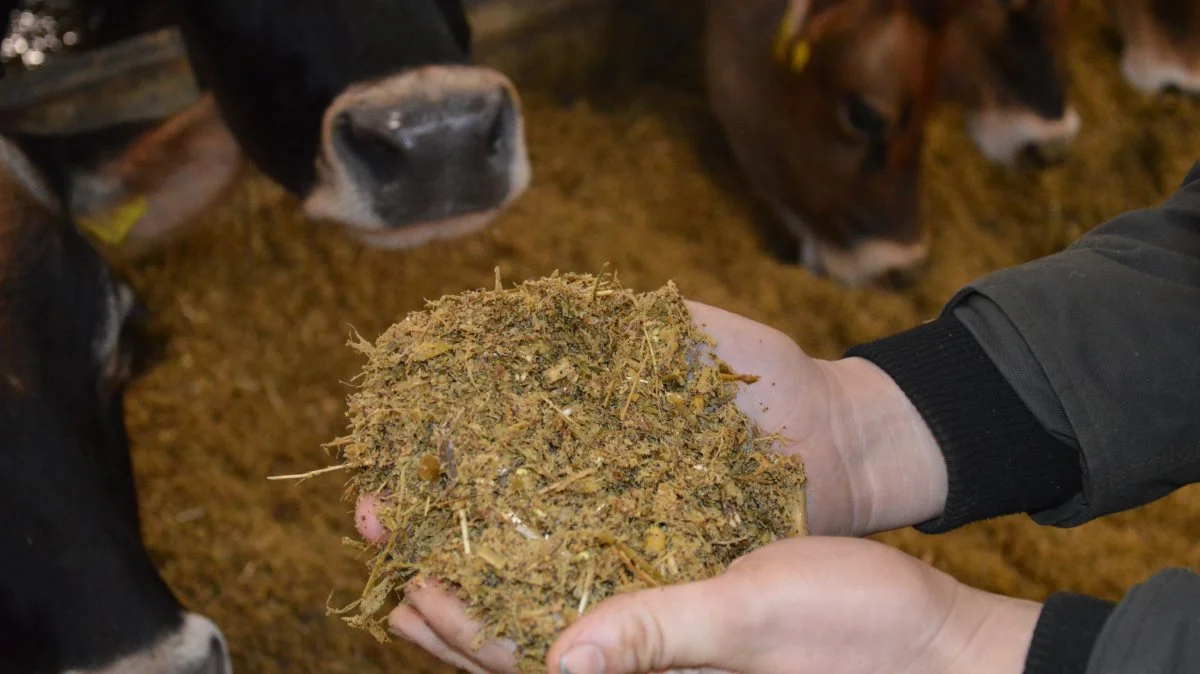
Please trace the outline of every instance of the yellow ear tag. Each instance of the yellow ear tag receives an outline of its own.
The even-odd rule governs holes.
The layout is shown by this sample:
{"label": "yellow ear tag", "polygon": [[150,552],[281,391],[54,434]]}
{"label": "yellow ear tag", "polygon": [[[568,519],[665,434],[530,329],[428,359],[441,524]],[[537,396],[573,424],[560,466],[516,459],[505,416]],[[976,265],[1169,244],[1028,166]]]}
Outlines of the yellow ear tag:
{"label": "yellow ear tag", "polygon": [[146,213],[148,206],[146,198],[141,195],[130,199],[105,213],[93,218],[78,218],[78,224],[109,245],[117,245],[125,239],[134,226],[142,217]]}
{"label": "yellow ear tag", "polygon": [[776,60],[794,73],[801,73],[811,60],[811,46],[810,42],[800,37],[809,9],[808,3],[797,0],[789,0],[783,16],[779,24],[773,47],[773,53]]}
{"label": "yellow ear tag", "polygon": [[795,33],[792,29],[789,22],[785,20],[780,26],[773,49],[776,60],[785,65],[794,73],[801,73],[811,60],[811,44],[806,40],[799,40],[793,43],[792,41],[795,37]]}
{"label": "yellow ear tag", "polygon": [[797,73],[802,72],[809,62],[811,58],[811,47],[809,42],[805,40],[801,40],[795,44],[792,48],[788,65],[792,72]]}

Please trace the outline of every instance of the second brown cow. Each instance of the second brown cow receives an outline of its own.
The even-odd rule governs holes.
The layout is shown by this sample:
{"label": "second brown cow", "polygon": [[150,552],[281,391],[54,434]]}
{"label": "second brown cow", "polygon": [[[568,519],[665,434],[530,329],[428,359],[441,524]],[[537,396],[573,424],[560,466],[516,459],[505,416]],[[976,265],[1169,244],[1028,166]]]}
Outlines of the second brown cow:
{"label": "second brown cow", "polygon": [[1149,94],[1157,94],[1173,89],[1193,94],[1200,93],[1200,4],[1195,0],[1105,0],[1105,4],[1123,42],[1120,67],[1124,79],[1137,90]]}
{"label": "second brown cow", "polygon": [[798,238],[801,263],[846,285],[860,285],[884,278],[899,281],[922,264],[927,252],[916,216],[916,188],[924,122],[936,99],[938,34],[903,2],[886,6],[873,0],[841,0],[788,3],[784,0],[709,0],[707,22],[707,79],[712,109],[725,131],[732,152],[751,186]]}
{"label": "second brown cow", "polygon": [[969,135],[982,154],[992,162],[1005,165],[1041,166],[1063,162],[1082,127],[1081,117],[1069,102],[1066,73],[1066,34],[1069,0],[977,0],[969,5],[948,28],[942,87],[943,98],[963,106]]}
{"label": "second brown cow", "polygon": [[875,284],[899,287],[914,279],[927,257],[925,235],[916,210],[925,125],[939,101],[953,98],[966,106],[973,140],[990,160],[1007,163],[1030,153],[1044,160],[1059,158],[1080,128],[1078,116],[1068,105],[1061,65],[1063,58],[1061,27],[1066,4],[1060,0],[711,0],[707,3],[707,82],[712,110],[748,183],[799,241],[797,260],[813,271],[848,286]]}

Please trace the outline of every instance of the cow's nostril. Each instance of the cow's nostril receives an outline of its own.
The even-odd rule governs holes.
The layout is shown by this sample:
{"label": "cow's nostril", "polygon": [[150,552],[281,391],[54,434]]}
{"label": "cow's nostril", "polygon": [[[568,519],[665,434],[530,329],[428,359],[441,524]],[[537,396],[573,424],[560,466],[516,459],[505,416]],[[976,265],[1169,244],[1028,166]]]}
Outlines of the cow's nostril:
{"label": "cow's nostril", "polygon": [[209,641],[209,648],[206,657],[193,668],[189,674],[231,674],[231,670],[227,650],[222,639],[214,635]]}
{"label": "cow's nostril", "polygon": [[1181,97],[1184,93],[1183,89],[1178,82],[1171,81],[1164,84],[1160,89],[1160,94],[1169,97]]}
{"label": "cow's nostril", "polygon": [[507,91],[502,91],[498,108],[488,134],[487,143],[487,152],[490,159],[500,158],[511,145],[511,141],[516,131],[517,115],[515,104]]}
{"label": "cow's nostril", "polygon": [[233,670],[224,636],[216,625],[208,618],[192,613],[186,613],[181,631],[149,655],[155,666],[149,669],[142,667],[126,668],[130,671],[152,671],[164,674],[232,674]]}
{"label": "cow's nostril", "polygon": [[1037,144],[1032,142],[1024,145],[1021,149],[1019,153],[1018,161],[1021,167],[1032,169],[1038,169],[1045,168],[1046,164]]}
{"label": "cow's nostril", "polygon": [[350,110],[339,116],[335,128],[340,143],[347,152],[378,181],[383,182],[393,179],[405,168],[405,150],[413,141],[401,130],[389,127],[389,117],[374,111],[360,111]]}

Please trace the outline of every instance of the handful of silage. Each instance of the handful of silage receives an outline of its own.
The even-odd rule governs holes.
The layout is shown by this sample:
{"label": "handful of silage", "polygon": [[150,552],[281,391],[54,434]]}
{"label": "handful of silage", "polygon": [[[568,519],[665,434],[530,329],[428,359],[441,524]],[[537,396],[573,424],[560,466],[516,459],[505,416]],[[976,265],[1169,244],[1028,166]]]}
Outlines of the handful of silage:
{"label": "handful of silage", "polygon": [[740,555],[777,539],[803,533],[804,473],[799,461],[767,452],[769,443],[734,404],[737,388],[757,378],[736,374],[709,354],[712,340],[698,329],[673,285],[641,295],[619,287],[613,278],[559,274],[506,289],[469,292],[435,301],[387,330],[373,345],[361,339],[353,346],[368,356],[358,389],[349,399],[350,434],[336,442],[355,474],[349,484],[350,495],[379,494],[381,523],[394,535],[378,549],[361,599],[340,612],[358,611],[345,620],[386,640],[378,614],[392,593],[417,574],[447,581],[486,628],[481,638],[509,638],[519,646],[522,672],[538,670],[555,635],[590,606],[615,593],[713,576]]}

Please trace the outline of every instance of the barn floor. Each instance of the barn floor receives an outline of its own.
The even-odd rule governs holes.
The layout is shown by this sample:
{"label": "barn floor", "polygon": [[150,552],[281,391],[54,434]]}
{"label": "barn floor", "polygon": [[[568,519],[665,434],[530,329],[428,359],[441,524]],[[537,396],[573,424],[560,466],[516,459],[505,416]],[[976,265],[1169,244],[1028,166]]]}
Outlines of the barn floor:
{"label": "barn floor", "polygon": [[[496,264],[510,282],[562,270],[595,271],[609,261],[632,288],[651,289],[673,278],[686,295],[778,326],[816,356],[835,357],[847,345],[892,333],[931,317],[959,286],[986,272],[1056,251],[1091,227],[1124,210],[1152,204],[1171,192],[1200,153],[1200,102],[1139,99],[1118,79],[1116,61],[1092,1],[1082,10],[1072,62],[1076,101],[1086,130],[1069,165],[1041,174],[1016,174],[988,167],[972,149],[952,111],[932,130],[923,193],[925,216],[933,231],[933,265],[919,286],[904,294],[847,291],[776,261],[761,248],[754,219],[760,216],[729,162],[698,97],[645,84],[599,104],[525,94],[536,183],[522,200],[483,234],[400,253],[365,251],[332,228],[303,222],[292,199],[253,175],[194,232],[130,270],[137,286],[171,337],[167,361],[133,387],[128,405],[147,544],[168,581],[187,605],[214,618],[227,631],[238,672],[445,672],[428,658],[397,643],[383,645],[325,615],[327,599],[340,606],[356,596],[367,571],[341,538],[353,535],[351,512],[336,474],[300,483],[266,481],[267,475],[301,472],[329,463],[320,445],[344,431],[343,399],[361,360],[345,346],[352,325],[370,338],[429,298],[491,284]],[[1062,588],[1113,598],[1163,565],[1200,565],[1200,491],[1186,490],[1158,504],[1071,531],[1042,530],[1022,518],[1008,518],[936,538],[903,531],[883,538],[979,587],[1035,599]]]}

